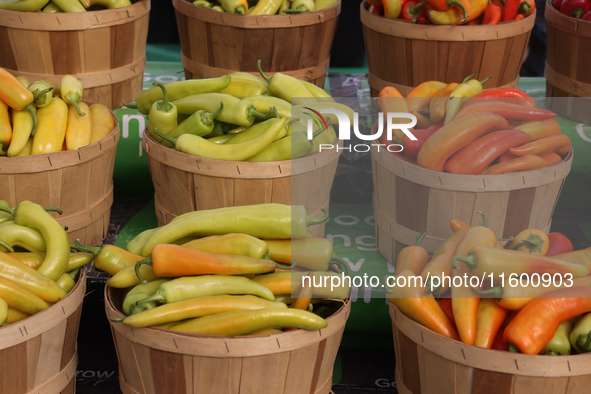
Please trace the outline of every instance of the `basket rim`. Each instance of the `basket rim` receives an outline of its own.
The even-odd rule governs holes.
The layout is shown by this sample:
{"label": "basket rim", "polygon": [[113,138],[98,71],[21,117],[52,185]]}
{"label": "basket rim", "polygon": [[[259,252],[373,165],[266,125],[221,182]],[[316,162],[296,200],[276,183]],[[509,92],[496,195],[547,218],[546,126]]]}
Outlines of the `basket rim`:
{"label": "basket rim", "polygon": [[0,26],[26,30],[53,31],[71,31],[102,28],[129,22],[133,21],[149,14],[151,7],[151,0],[139,0],[129,6],[120,8],[92,11],[88,11],[81,13],[48,13],[36,12],[16,11],[0,9]]}
{"label": "basket rim", "polygon": [[[0,350],[17,345],[50,330],[60,323],[51,324],[51,319],[56,320],[60,318],[64,320],[71,316],[81,306],[86,290],[86,271],[81,269],[75,286],[64,298],[47,308],[22,320],[13,323],[4,327],[0,327]],[[80,305],[75,307],[69,304]]]}
{"label": "basket rim", "polygon": [[552,24],[553,27],[566,32],[577,33],[576,35],[582,35],[586,34],[591,38],[591,21],[584,20],[575,18],[568,15],[564,14],[555,8],[551,0],[546,0],[546,4],[544,13],[544,17],[547,22]]}
{"label": "basket rim", "polygon": [[[435,41],[491,41],[504,39],[526,34],[533,29],[537,12],[536,8],[532,14],[520,21],[513,21],[501,22],[496,25],[461,25],[457,26],[443,25],[422,25],[399,19],[390,19],[369,13],[367,0],[363,0],[360,4],[360,11],[363,27],[388,35],[412,39]],[[470,37],[465,37],[464,33],[469,34],[477,34]],[[394,28],[400,29],[395,33]]]}
{"label": "basket rim", "polygon": [[[247,336],[208,335],[184,333],[153,327],[134,328],[126,326],[122,323],[116,323],[109,321],[113,332],[117,332],[133,342],[142,343],[142,339],[157,335],[158,350],[195,356],[214,357],[220,357],[220,347],[212,347],[212,344],[222,346],[224,357],[252,357],[289,351],[302,347],[295,344],[303,343],[307,346],[320,342],[333,335],[344,327],[349,316],[352,302],[350,297],[342,301],[341,307],[332,315],[325,319],[329,324],[322,330],[295,330],[281,333],[280,337],[274,334]],[[106,285],[104,293],[106,313],[108,318],[126,317],[114,304],[112,297],[112,291],[121,291],[125,289],[116,289]],[[281,338],[287,339],[282,344],[278,343]],[[150,343],[145,345],[152,347]]]}
{"label": "basket rim", "polygon": [[[147,153],[148,157],[165,164],[184,171],[193,170],[193,173],[204,175],[228,178],[253,179],[263,178],[265,179],[289,177],[309,172],[313,169],[325,167],[339,158],[343,151],[342,149],[330,149],[297,159],[271,162],[260,162],[234,161],[206,158],[178,151],[160,144],[151,137],[147,125],[143,132],[143,146]],[[176,156],[182,159],[184,166],[178,166],[169,161],[169,155]],[[151,153],[151,145],[163,150],[163,158],[158,157]],[[271,173],[261,174],[261,168],[268,169]],[[338,140],[338,148],[342,147],[344,141]],[[292,171],[295,167],[296,171]]]}
{"label": "basket rim", "polygon": [[[535,377],[563,377],[587,375],[591,374],[591,353],[556,357],[537,355],[529,355],[517,353],[512,353],[499,350],[481,348],[448,338],[431,330],[408,317],[395,305],[390,302],[389,309],[391,319],[394,326],[417,345],[448,360],[473,368],[515,375]],[[543,360],[546,367],[542,372],[538,362]]]}
{"label": "basket rim", "polygon": [[[197,8],[200,7],[186,0],[172,0],[175,11],[197,20],[197,10],[204,15],[204,20],[210,23],[241,28],[261,29],[274,28],[291,28],[324,23],[339,16],[341,12],[341,5],[343,0],[339,0],[333,5],[322,10],[289,15],[243,15],[226,12],[222,13],[205,7]],[[263,22],[262,25],[258,22]]]}
{"label": "basket rim", "polygon": [[[0,175],[11,174],[19,174],[38,173],[48,171],[52,171],[79,165],[85,163],[103,155],[116,148],[120,138],[120,123],[116,115],[113,110],[109,109],[115,125],[112,131],[102,139],[96,142],[80,148],[76,150],[69,150],[37,155],[5,157],[0,155]],[[36,169],[31,171],[25,167],[35,165]],[[90,106],[96,103],[88,101],[83,101]]]}

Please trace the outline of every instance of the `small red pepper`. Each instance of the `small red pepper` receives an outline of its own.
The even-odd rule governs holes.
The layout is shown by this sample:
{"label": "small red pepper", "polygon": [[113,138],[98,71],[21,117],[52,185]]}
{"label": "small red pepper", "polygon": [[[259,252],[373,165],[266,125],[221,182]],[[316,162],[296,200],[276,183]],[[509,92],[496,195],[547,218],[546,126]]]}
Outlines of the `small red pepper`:
{"label": "small red pepper", "polygon": [[452,325],[453,329],[457,331],[457,326],[453,315],[452,300],[452,299],[448,297],[444,297],[439,300],[438,303],[441,308],[449,320]]}
{"label": "small red pepper", "polygon": [[514,20],[516,18],[520,0],[506,0],[505,3],[503,11],[502,20],[503,22],[508,21]]}
{"label": "small red pepper", "polygon": [[587,0],[564,0],[560,7],[560,11],[564,14],[579,19],[583,16],[582,15],[591,10],[591,1]]}
{"label": "small red pepper", "polygon": [[[502,15],[502,10],[499,6],[492,4],[491,0],[489,0],[489,3],[485,9],[484,13],[484,17],[481,23],[483,25],[496,25],[500,22]],[[492,96],[487,96],[490,97]]]}
{"label": "small red pepper", "polygon": [[536,120],[544,120],[556,117],[556,113],[547,110],[539,109],[521,105],[509,103],[499,100],[476,103],[463,107],[456,116],[479,112],[488,112],[498,114],[506,119],[527,120],[533,121]]}
{"label": "small red pepper", "polygon": [[522,15],[526,17],[532,14],[535,9],[535,2],[532,0],[520,0],[517,13]]}
{"label": "small red pepper", "polygon": [[548,250],[545,255],[547,257],[555,256],[560,254],[572,252],[573,250],[573,246],[571,242],[567,237],[560,233],[556,232],[548,233],[549,245]]}
{"label": "small red pepper", "polygon": [[404,3],[401,14],[401,19],[407,20],[416,23],[421,12],[421,7],[428,2],[420,2],[413,0],[409,0]]}
{"label": "small red pepper", "polygon": [[424,4],[420,9],[420,13],[417,17],[417,19],[416,23],[419,24],[429,25],[431,23],[427,17],[427,11],[434,9],[428,4]]}
{"label": "small red pepper", "polygon": [[591,21],[591,11],[587,11],[581,18],[583,20],[587,21]]}
{"label": "small red pepper", "polygon": [[435,133],[435,130],[429,129],[423,130],[413,130],[412,133],[418,140],[411,140],[406,134],[403,140],[404,154],[406,158],[416,161],[418,153],[425,142],[431,135]]}
{"label": "small red pepper", "polygon": [[475,97],[532,97],[519,89],[509,88],[498,88],[496,89],[492,89],[484,91],[481,93],[474,96]]}
{"label": "small red pepper", "polygon": [[563,0],[554,0],[552,4],[553,5],[555,9],[560,10],[560,8],[562,4],[565,1]]}

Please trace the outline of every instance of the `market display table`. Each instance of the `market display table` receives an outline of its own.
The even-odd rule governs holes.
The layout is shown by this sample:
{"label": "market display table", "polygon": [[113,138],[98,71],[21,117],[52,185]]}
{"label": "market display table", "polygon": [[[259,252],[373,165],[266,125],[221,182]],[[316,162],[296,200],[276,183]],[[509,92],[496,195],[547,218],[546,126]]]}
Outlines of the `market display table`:
{"label": "market display table", "polygon": [[[334,370],[333,390],[336,394],[385,393],[397,392],[394,381],[394,355],[391,323],[383,288],[357,286],[352,289],[352,308]],[[331,216],[326,226],[326,237],[334,243],[335,253],[347,259],[353,276],[374,275],[382,276],[393,272],[394,266],[383,258],[377,250],[371,197],[373,189],[371,174],[371,161],[369,155],[350,155],[342,154],[331,194]],[[153,188],[145,154],[140,143],[143,130],[148,120],[135,110],[123,108],[115,111],[121,123],[121,137],[118,148],[114,172],[115,190],[115,201],[112,209],[110,231],[105,243],[112,243],[124,247],[127,242],[141,231],[158,226],[154,211]],[[108,275],[91,269],[88,273],[88,295],[85,299],[79,335],[79,361],[77,375],[77,392],[84,394],[119,393],[117,360],[109,326],[104,311],[103,289]],[[572,240],[575,249],[587,248],[591,242],[591,212],[587,205],[590,186],[589,175],[591,171],[591,127],[584,128],[565,121],[575,148],[575,160],[553,217],[552,230],[564,233]],[[334,97],[360,98],[369,96],[366,74],[354,73],[360,70],[338,70],[343,72],[329,72],[326,85]],[[144,87],[149,88],[154,80],[164,83],[182,79],[182,67],[180,63],[148,62],[144,77]],[[519,87],[535,97],[543,97],[545,84],[542,78],[521,79]]]}

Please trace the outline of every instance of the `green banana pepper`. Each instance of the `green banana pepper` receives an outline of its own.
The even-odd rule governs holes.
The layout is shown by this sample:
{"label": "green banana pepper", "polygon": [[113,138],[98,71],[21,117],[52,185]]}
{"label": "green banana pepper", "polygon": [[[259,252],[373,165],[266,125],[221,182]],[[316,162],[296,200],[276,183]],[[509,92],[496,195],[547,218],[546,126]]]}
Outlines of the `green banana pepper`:
{"label": "green banana pepper", "polygon": [[126,244],[126,250],[130,252],[135,254],[140,255],[143,247],[148,239],[158,230],[158,226],[157,228],[149,229],[144,231],[137,235],[131,240]]}
{"label": "green banana pepper", "polygon": [[576,323],[570,335],[570,344],[580,353],[586,353],[591,352],[591,313],[588,313]]}
{"label": "green banana pepper", "polygon": [[[25,226],[17,224],[14,222],[7,222],[0,227],[0,240],[11,247],[17,246],[25,249],[31,252],[46,252],[46,242],[42,234],[38,230]],[[6,252],[5,248],[0,247],[0,251]]]}
{"label": "green banana pepper", "polygon": [[166,87],[157,81],[152,84],[162,90],[163,97],[163,101],[158,101],[154,102],[150,110],[149,115],[148,131],[151,137],[158,142],[162,144],[163,139],[154,133],[154,129],[157,128],[162,133],[167,134],[178,127],[178,110],[174,104],[169,103]]}
{"label": "green banana pepper", "polygon": [[319,102],[335,102],[335,101],[330,94],[329,94],[323,89],[310,82],[301,80],[303,81],[301,81],[304,86]]}
{"label": "green banana pepper", "polygon": [[283,118],[284,117],[290,118],[292,115],[291,104],[283,99],[277,97],[267,96],[253,96],[243,99],[250,102],[255,106],[256,111],[261,112],[259,113],[267,114],[270,108],[275,107],[278,113],[279,117]]}
{"label": "green banana pepper", "polygon": [[232,134],[227,134],[223,135],[219,135],[206,139],[210,142],[218,144],[223,144],[233,138],[234,135]]}
{"label": "green banana pepper", "polygon": [[260,80],[260,82],[252,79],[248,79],[244,78],[240,75],[236,75],[236,73],[232,73],[231,76],[232,81],[229,86],[219,93],[229,94],[241,99],[252,96],[264,95],[267,91],[267,85],[264,81]]}
{"label": "green banana pepper", "polygon": [[[14,220],[13,216],[9,213],[8,212],[0,211],[0,225],[5,222]],[[0,200],[0,207],[11,208],[12,208],[10,204],[5,200]]]}
{"label": "green banana pepper", "polygon": [[573,327],[571,322],[568,320],[559,325],[553,337],[547,345],[542,349],[541,354],[548,355],[569,355],[571,352],[571,344],[569,340],[569,335],[571,332]]}
{"label": "green banana pepper", "polygon": [[[308,140],[306,132],[300,131],[272,143],[265,149],[255,156],[249,159],[249,161],[258,162],[265,162],[276,161],[291,160],[303,157],[309,154],[313,146],[313,140]],[[313,133],[313,139],[317,137],[324,132],[324,128],[320,128]]]}
{"label": "green banana pepper", "polygon": [[[23,201],[11,212],[14,216],[16,224],[38,230],[41,234],[46,244],[46,256],[43,262],[37,271],[52,280],[57,281],[65,271],[69,261],[70,249],[70,245],[68,236],[62,225],[48,213],[44,207],[30,201]],[[0,208],[6,212],[7,208]],[[62,210],[56,209],[60,214]],[[4,229],[3,225],[0,229]]]}
{"label": "green banana pepper", "polygon": [[319,102],[298,79],[282,73],[275,73],[272,78],[267,77],[262,70],[261,65],[261,59],[258,59],[257,66],[261,75],[269,84],[268,90],[268,94],[272,96],[278,97],[292,104],[292,98],[298,98],[298,104],[311,104]]}
{"label": "green banana pepper", "polygon": [[218,120],[224,122],[241,126],[249,126],[257,119],[267,119],[270,115],[257,112],[253,104],[246,100],[241,100],[231,95],[219,93],[209,93],[207,94],[195,95],[176,100],[172,103],[178,108],[178,112],[182,114],[191,114],[202,109],[209,112],[215,112],[218,108],[218,104],[221,100],[224,104],[224,107],[221,113],[217,116]]}
{"label": "green banana pepper", "polygon": [[182,152],[205,158],[240,161],[246,160],[256,155],[271,144],[271,143],[285,126],[286,118],[282,119],[269,128],[266,132],[255,139],[234,145],[218,144],[212,143],[201,137],[190,134],[182,134],[179,138],[175,139],[161,133],[156,128],[154,131],[163,138],[173,143],[176,149]]}
{"label": "green banana pepper", "polygon": [[[218,78],[200,79],[194,79],[183,81],[170,82],[165,84],[170,101],[174,101],[192,95],[218,92],[229,86],[231,79],[230,75],[226,75]],[[159,100],[163,100],[163,93],[161,89],[157,88],[151,88],[140,93],[136,99],[135,106],[131,104],[124,104],[130,108],[136,108],[145,115],[148,114],[154,102]]]}
{"label": "green banana pepper", "polygon": [[[186,133],[197,135],[202,137],[212,133],[214,126],[214,120],[221,112],[223,108],[223,102],[220,102],[220,107],[216,112],[212,113],[201,110],[196,112],[170,132],[168,135],[173,138],[177,138],[181,135]],[[159,127],[159,131],[161,131]]]}
{"label": "green banana pepper", "polygon": [[223,122],[214,119],[214,126],[212,131],[208,134],[203,137],[208,139],[213,137],[222,136],[227,134],[236,126]]}
{"label": "green banana pepper", "polygon": [[[256,138],[265,133],[269,128],[281,119],[275,118],[270,119],[252,126],[249,128],[239,133],[235,134],[228,134],[231,138],[224,143],[228,145],[242,143]],[[282,138],[286,136],[287,132],[286,128],[288,128],[289,126],[287,121],[285,126],[276,137],[274,141],[280,140]]]}
{"label": "green banana pepper", "polygon": [[50,0],[0,0],[0,9],[4,9],[8,10],[26,12],[33,12],[41,10]]}
{"label": "green banana pepper", "polygon": [[[141,283],[133,287],[127,294],[124,299],[122,306],[122,310],[125,315],[129,316],[157,306],[159,303],[156,302],[137,305],[136,302],[142,300],[155,294],[161,285],[162,284],[167,282],[172,279],[165,278],[163,279],[157,279],[144,284]],[[116,321],[122,321],[122,319]]]}

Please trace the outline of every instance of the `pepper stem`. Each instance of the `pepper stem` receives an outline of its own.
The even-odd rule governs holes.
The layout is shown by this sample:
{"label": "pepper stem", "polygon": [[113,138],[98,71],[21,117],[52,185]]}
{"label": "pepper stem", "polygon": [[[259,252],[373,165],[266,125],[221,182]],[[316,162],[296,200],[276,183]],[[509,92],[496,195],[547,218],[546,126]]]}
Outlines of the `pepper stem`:
{"label": "pepper stem", "polygon": [[[277,268],[285,270],[290,270],[296,266],[296,262],[294,261],[293,260],[289,266],[280,264],[276,262],[275,263],[277,266]],[[272,261],[274,261],[269,258],[268,260]],[[267,256],[268,258],[268,253]]]}
{"label": "pepper stem", "polygon": [[166,300],[165,297],[157,292],[153,295],[141,300],[137,301],[136,304],[136,305],[140,305],[145,303],[153,301],[157,301],[163,303],[165,303]]}
{"label": "pepper stem", "polygon": [[553,350],[551,350],[541,353],[544,355],[557,356],[561,355],[561,354]]}
{"label": "pepper stem", "polygon": [[138,108],[136,103],[135,102],[129,103],[127,103],[123,102],[123,105],[127,107],[132,109],[136,109]]}
{"label": "pepper stem", "polygon": [[118,323],[122,322],[127,318],[125,317],[121,317],[119,318],[111,318],[110,321]]}
{"label": "pepper stem", "polygon": [[44,210],[48,212],[56,212],[60,215],[64,213],[63,212],[60,208],[56,207],[44,207]]}
{"label": "pepper stem", "polygon": [[490,78],[491,80],[491,76],[488,77],[481,81],[480,82],[481,85],[488,81]]}
{"label": "pepper stem", "polygon": [[214,119],[218,116],[219,116],[223,109],[224,105],[225,104],[221,101],[219,101],[220,105],[219,109],[215,112],[210,115],[212,119]]}
{"label": "pepper stem", "polygon": [[100,247],[92,247],[86,246],[81,244],[77,238],[74,243],[75,247],[74,248],[75,250],[80,251],[92,253],[95,257],[98,255],[102,248]]}
{"label": "pepper stem", "polygon": [[170,142],[174,145],[176,145],[177,138],[174,138],[164,134],[159,131],[155,128],[153,130],[157,135]]}
{"label": "pepper stem", "polygon": [[3,241],[0,241],[0,246],[4,247],[5,248],[10,252],[14,252],[14,249],[9,245]]}
{"label": "pepper stem", "polygon": [[[68,95],[70,96],[69,100],[76,110],[78,115],[79,116],[81,117],[86,115],[85,113],[81,112],[81,111],[78,105],[79,99],[72,99],[71,95],[73,94],[69,93]],[[78,98],[77,96],[76,98]]]}
{"label": "pepper stem", "polygon": [[512,235],[511,237],[503,239],[499,239],[500,243],[502,241],[506,241],[505,246],[504,244],[504,249],[508,249],[510,245],[514,238]]}
{"label": "pepper stem", "polygon": [[7,156],[7,152],[3,150],[4,144],[5,143],[0,143],[0,156]]}
{"label": "pepper stem", "polygon": [[35,90],[34,95],[34,99],[36,100],[38,99],[49,92],[53,90],[53,87],[50,87],[43,90],[38,90],[40,89]]}
{"label": "pepper stem", "polygon": [[330,262],[336,264],[347,277],[351,276],[350,270],[348,262],[341,257],[337,255],[333,252],[330,259]]}
{"label": "pepper stem", "polygon": [[454,256],[451,260],[451,264],[453,268],[458,269],[459,269],[459,267],[456,262],[456,261],[460,261],[465,263],[466,265],[470,270],[470,271],[474,269],[477,263],[477,258],[475,252],[471,252],[467,257],[461,256]]}
{"label": "pepper stem", "polygon": [[419,236],[416,241],[415,246],[420,246],[421,243],[424,238],[429,231],[429,230],[427,227]]}
{"label": "pepper stem", "polygon": [[266,83],[270,83],[271,79],[272,78],[267,77],[263,71],[262,70],[261,65],[262,59],[258,59],[257,63],[257,67],[259,71],[259,72],[263,78],[264,79],[268,82]]}
{"label": "pepper stem", "polygon": [[162,83],[155,81],[154,80],[153,85],[158,87],[162,90],[163,94],[163,99],[159,107],[159,109],[160,109],[167,112],[171,110],[173,106],[169,103],[168,98],[167,91],[165,87]]}
{"label": "pepper stem", "polygon": [[427,290],[427,294],[430,294],[435,293],[440,291],[442,287],[442,284],[438,285],[437,287],[433,287],[432,282],[432,277],[430,277],[426,280],[425,285]]}
{"label": "pepper stem", "polygon": [[519,4],[518,14],[519,13],[524,15],[528,15],[531,12],[532,6],[528,1],[524,1]]}
{"label": "pepper stem", "polygon": [[469,75],[461,82],[464,83],[465,83],[471,79],[477,76],[478,74],[479,73],[475,73],[470,75]]}
{"label": "pepper stem", "polygon": [[310,11],[308,10],[310,9],[301,8],[297,8],[299,9],[287,9],[283,10],[283,13],[286,14],[297,14]]}
{"label": "pepper stem", "polygon": [[447,7],[451,7],[454,5],[455,5],[460,8],[463,14],[462,18],[461,23],[464,23],[466,21],[468,14],[467,10],[464,4],[463,4],[458,0],[447,0],[445,4],[446,4]]}
{"label": "pepper stem", "polygon": [[521,353],[516,345],[513,344],[508,342],[507,344],[509,351],[509,352],[514,353]]}
{"label": "pepper stem", "polygon": [[[516,244],[516,245],[511,248],[511,250],[519,250],[521,247],[526,246],[530,253],[542,252],[542,249],[544,241],[539,236],[532,234],[529,237]],[[536,240],[532,237],[536,237],[540,240],[538,241]],[[532,238],[532,240],[529,239]]]}
{"label": "pepper stem", "polygon": [[244,15],[246,11],[245,7],[242,5],[238,5],[240,6],[235,7],[234,12],[235,13],[239,14]]}
{"label": "pepper stem", "polygon": [[33,121],[33,125],[32,130],[30,135],[33,136],[34,136],[37,128],[37,121],[36,114],[31,104],[27,106],[24,109],[28,111]]}
{"label": "pepper stem", "polygon": [[11,215],[11,216],[15,216],[15,211],[16,209],[14,208],[2,206],[0,206],[0,211],[5,212]]}
{"label": "pepper stem", "polygon": [[145,265],[153,266],[153,264],[151,256],[149,256],[144,259],[136,263],[135,267],[135,271],[136,275],[142,284],[143,283],[148,283],[148,282],[143,276],[140,271],[140,266]]}
{"label": "pepper stem", "polygon": [[483,223],[482,227],[487,227],[488,224],[487,219],[484,214],[484,213],[480,211],[476,212],[482,217]]}
{"label": "pepper stem", "polygon": [[472,291],[477,294],[482,296],[491,295],[495,297],[491,297],[499,300],[502,298],[503,292],[503,287],[500,285],[498,285],[486,290],[480,290],[474,287],[472,287]]}
{"label": "pepper stem", "polygon": [[274,112],[270,111],[266,114],[261,113],[255,110],[254,111],[254,106],[249,112],[250,115],[259,120],[266,120],[272,117]]}
{"label": "pepper stem", "polygon": [[321,209],[324,214],[324,216],[317,218],[308,216],[307,219],[307,223],[306,227],[308,227],[312,225],[322,224],[323,223],[327,220],[329,216],[328,211],[325,206],[321,208]]}

